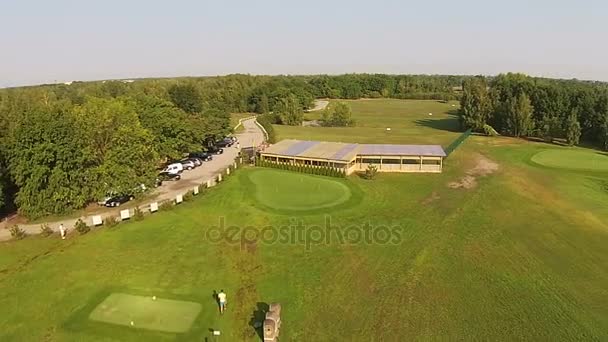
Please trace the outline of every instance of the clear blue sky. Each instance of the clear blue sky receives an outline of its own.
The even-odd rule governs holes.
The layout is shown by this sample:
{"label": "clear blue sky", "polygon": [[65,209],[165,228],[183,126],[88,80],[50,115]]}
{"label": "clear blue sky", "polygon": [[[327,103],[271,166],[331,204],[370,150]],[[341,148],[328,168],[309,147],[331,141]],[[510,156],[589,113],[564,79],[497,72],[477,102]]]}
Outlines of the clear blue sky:
{"label": "clear blue sky", "polygon": [[554,77],[608,80],[608,0],[513,0],[505,1],[483,0],[374,1],[260,0],[235,1],[175,0],[0,0],[0,87],[59,81],[189,75],[211,75],[235,73],[270,74],[350,73],[357,72],[451,74],[494,74],[511,71]]}

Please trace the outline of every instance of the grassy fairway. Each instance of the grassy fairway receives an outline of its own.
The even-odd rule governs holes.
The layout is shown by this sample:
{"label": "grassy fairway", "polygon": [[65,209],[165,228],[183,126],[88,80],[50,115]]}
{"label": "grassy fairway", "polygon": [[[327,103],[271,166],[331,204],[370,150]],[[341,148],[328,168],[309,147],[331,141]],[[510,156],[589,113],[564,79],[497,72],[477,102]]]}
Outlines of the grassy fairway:
{"label": "grassy fairway", "polygon": [[577,149],[568,150],[564,149],[550,149],[539,152],[530,159],[534,162],[546,166],[554,168],[559,168],[577,170],[602,171],[608,171],[608,155],[600,152],[587,150]]}
{"label": "grassy fairway", "polygon": [[[353,119],[357,122],[354,127],[300,127],[276,125],[277,139],[290,138],[308,140],[320,140],[344,142],[375,143],[428,144],[440,144],[446,146],[459,134],[459,123],[454,111],[458,108],[451,105],[459,106],[456,102],[444,103],[428,100],[393,100],[379,99],[377,100],[342,100],[351,106]],[[308,118],[321,115],[317,113],[307,113]],[[388,132],[386,128],[392,128]]]}
{"label": "grassy fairway", "polygon": [[[608,191],[607,173],[544,167],[530,160],[542,150],[569,151],[514,139],[471,137],[447,159],[443,174],[379,174],[374,182],[351,176],[346,181],[256,168],[241,168],[222,184],[169,212],[159,213],[141,220],[67,239],[33,237],[0,245],[0,341],[205,341],[210,328],[220,330],[224,341],[259,341],[252,324],[260,303],[279,302],[283,305],[281,341],[525,340],[540,341],[608,340]],[[159,324],[143,328],[121,324],[90,319],[92,314],[113,292],[150,299],[152,295],[173,301],[199,304],[201,309],[187,332],[169,332]],[[269,206],[313,206],[340,198],[341,187],[335,183],[347,185],[352,197],[339,205],[314,211],[269,210]],[[219,316],[212,292],[224,288],[229,302],[227,314]],[[484,158],[499,165],[495,172],[481,176],[473,171]],[[472,174],[477,180],[471,189],[452,188],[448,185]],[[330,196],[299,198],[313,191],[316,183],[332,188]],[[364,239],[364,232],[384,232],[388,228],[398,232],[398,240],[385,240],[380,233]],[[287,239],[273,239],[277,229],[288,232]],[[226,235],[231,226],[247,233]],[[271,196],[273,185],[279,188],[280,197]]]}
{"label": "grassy fairway", "polygon": [[305,212],[314,211],[320,209],[328,209],[339,205],[348,201],[352,195],[351,189],[346,181],[325,177],[268,169],[263,169],[250,173],[248,176],[254,187],[250,193],[254,194],[254,201],[270,209],[274,209],[279,211],[298,212]]}

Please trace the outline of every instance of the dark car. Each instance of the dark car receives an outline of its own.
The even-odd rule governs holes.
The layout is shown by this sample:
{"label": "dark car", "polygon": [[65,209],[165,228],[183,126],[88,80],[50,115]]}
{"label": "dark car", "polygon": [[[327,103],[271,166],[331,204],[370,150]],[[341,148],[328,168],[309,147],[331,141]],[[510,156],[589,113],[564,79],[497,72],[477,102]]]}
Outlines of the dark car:
{"label": "dark car", "polygon": [[221,148],[217,146],[211,146],[207,148],[207,152],[214,154],[218,154],[218,155],[223,153],[224,152],[223,148]]}
{"label": "dark car", "polygon": [[156,180],[156,185],[157,187],[161,185],[162,185],[163,182],[168,181],[177,181],[181,179],[181,175],[179,174],[172,173],[166,172],[160,172],[157,177]]}
{"label": "dark car", "polygon": [[105,202],[105,206],[108,207],[117,207],[124,203],[125,203],[135,198],[131,195],[118,195],[108,198]]}
{"label": "dark car", "polygon": [[215,146],[220,147],[231,147],[234,143],[234,141],[230,138],[224,138],[223,140],[216,142]]}
{"label": "dark car", "polygon": [[212,154],[205,152],[192,152],[187,156],[190,158],[197,158],[203,161],[209,161],[213,159]]}

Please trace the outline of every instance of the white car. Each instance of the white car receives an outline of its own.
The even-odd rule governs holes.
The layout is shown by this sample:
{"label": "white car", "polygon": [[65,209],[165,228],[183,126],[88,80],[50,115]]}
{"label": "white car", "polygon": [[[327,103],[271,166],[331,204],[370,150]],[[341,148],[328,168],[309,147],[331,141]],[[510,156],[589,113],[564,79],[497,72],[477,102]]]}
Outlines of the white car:
{"label": "white car", "polygon": [[183,168],[187,170],[191,170],[195,168],[197,165],[191,160],[182,160],[180,163],[182,164]]}
{"label": "white car", "polygon": [[184,171],[184,165],[183,167],[182,163],[174,163],[172,164],[167,165],[163,171],[171,174],[178,174]]}

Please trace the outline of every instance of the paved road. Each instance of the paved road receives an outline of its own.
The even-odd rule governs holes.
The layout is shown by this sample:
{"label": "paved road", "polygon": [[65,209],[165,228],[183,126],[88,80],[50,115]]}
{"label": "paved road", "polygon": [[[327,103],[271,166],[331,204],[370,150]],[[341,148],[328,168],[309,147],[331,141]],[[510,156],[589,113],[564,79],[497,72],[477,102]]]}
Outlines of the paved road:
{"label": "paved road", "polygon": [[[203,165],[193,170],[183,172],[180,180],[175,182],[171,181],[166,182],[152,193],[152,199],[144,203],[137,204],[140,207],[147,208],[151,202],[159,202],[170,199],[174,199],[178,194],[182,194],[196,186],[204,183],[215,178],[217,174],[224,172],[227,167],[233,164],[238,152],[236,145],[225,149],[222,155],[214,155],[213,160],[208,162],[204,162]],[[264,135],[254,119],[243,120],[244,131],[236,135],[242,148],[260,145],[264,140]],[[73,230],[74,225],[78,218],[75,218],[46,223],[56,232],[62,222],[69,231]],[[127,204],[121,206],[119,209],[109,210],[99,214],[104,218],[111,216],[119,216],[119,210],[130,209],[135,206]],[[29,234],[39,234],[41,223],[29,225],[18,225]],[[0,229],[0,240],[7,240],[11,238],[10,233],[7,229]],[[79,218],[91,225],[91,217],[81,217]]]}

